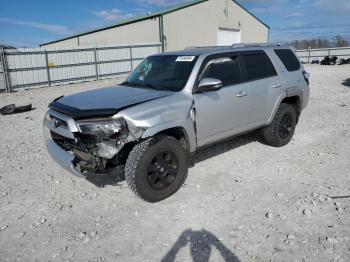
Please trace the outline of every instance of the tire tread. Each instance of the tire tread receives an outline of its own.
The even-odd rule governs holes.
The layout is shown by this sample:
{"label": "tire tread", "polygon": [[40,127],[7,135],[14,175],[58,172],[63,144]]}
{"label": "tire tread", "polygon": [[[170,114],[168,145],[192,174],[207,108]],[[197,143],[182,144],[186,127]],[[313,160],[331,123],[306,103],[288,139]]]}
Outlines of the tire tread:
{"label": "tire tread", "polygon": [[[150,199],[145,199],[140,193],[137,189],[136,182],[135,184],[138,166],[144,155],[148,149],[150,147],[167,139],[166,143],[170,144],[173,143],[179,144],[181,148],[183,148],[178,140],[173,137],[165,135],[160,134],[153,137],[148,138],[136,144],[129,154],[126,164],[125,169],[125,179],[127,183],[129,189],[139,198],[145,201],[150,202],[157,202],[148,200]],[[183,181],[187,178],[188,171],[186,168],[186,172]],[[185,155],[185,150],[184,153]]]}
{"label": "tire tread", "polygon": [[276,134],[278,127],[279,123],[278,120],[284,112],[286,110],[292,107],[295,112],[295,117],[296,115],[295,107],[289,104],[283,103],[279,106],[279,107],[276,113],[272,122],[261,130],[261,134],[264,141],[269,145],[276,147],[280,147],[285,145],[285,143],[282,143],[279,139],[277,134]]}
{"label": "tire tread", "polygon": [[136,145],[134,147],[131,151],[127,159],[126,165],[125,168],[125,178],[129,189],[139,198],[143,200],[144,200],[137,190],[135,182],[136,171],[138,162],[140,161],[143,155],[151,143],[153,139],[154,138],[149,138],[147,139],[142,141]]}

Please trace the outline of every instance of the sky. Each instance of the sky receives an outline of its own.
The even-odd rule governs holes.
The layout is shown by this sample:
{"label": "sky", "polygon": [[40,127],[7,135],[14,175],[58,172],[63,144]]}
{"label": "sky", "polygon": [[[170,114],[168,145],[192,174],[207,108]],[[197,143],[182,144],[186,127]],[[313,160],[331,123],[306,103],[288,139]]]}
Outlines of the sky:
{"label": "sky", "polygon": [[[40,44],[54,40],[80,32],[115,23],[136,15],[143,15],[176,4],[189,2],[185,0],[50,0],[0,0],[0,41],[18,47],[35,47]],[[324,38],[331,38],[338,34],[350,39],[350,0],[236,0],[271,27],[270,36],[270,42],[280,42],[317,37]]]}

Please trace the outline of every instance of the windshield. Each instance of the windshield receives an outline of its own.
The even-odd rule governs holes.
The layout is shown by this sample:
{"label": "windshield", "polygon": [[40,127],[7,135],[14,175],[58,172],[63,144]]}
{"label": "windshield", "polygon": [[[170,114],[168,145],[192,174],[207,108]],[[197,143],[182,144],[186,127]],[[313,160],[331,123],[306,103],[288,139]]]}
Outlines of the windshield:
{"label": "windshield", "polygon": [[167,56],[153,56],[146,59],[131,73],[126,82],[123,83],[123,85],[147,88],[150,88],[158,90],[176,91],[180,91],[184,88],[191,73],[197,58],[196,56],[179,56],[169,55]]}

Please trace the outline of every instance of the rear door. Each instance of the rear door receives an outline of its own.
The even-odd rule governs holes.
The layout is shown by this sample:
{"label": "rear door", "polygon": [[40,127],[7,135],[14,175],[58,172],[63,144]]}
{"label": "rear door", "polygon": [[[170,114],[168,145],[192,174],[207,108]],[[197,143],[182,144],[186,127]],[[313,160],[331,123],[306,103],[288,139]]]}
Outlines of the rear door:
{"label": "rear door", "polygon": [[278,74],[267,54],[262,50],[257,50],[255,51],[250,51],[242,52],[241,56],[244,81],[249,85],[250,93],[249,116],[249,121],[252,128],[258,127],[264,125],[267,121],[272,112],[276,102],[282,94],[283,86],[284,83]]}
{"label": "rear door", "polygon": [[224,54],[211,56],[204,61],[198,77],[197,82],[205,78],[215,78],[222,81],[223,87],[219,90],[210,92],[194,94],[195,107],[196,113],[196,124],[197,130],[198,146],[202,146],[231,136],[244,130],[248,120],[249,91],[247,85],[242,84],[242,79],[239,56],[235,53]]}

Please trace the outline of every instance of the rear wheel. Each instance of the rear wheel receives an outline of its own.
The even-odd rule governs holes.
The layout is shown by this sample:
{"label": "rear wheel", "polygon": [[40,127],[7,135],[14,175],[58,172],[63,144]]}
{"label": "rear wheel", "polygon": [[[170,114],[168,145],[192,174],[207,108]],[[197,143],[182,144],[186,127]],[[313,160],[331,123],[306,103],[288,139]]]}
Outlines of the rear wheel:
{"label": "rear wheel", "polygon": [[296,126],[297,120],[297,115],[295,106],[288,104],[282,103],[279,108],[271,124],[262,129],[261,134],[262,132],[262,137],[267,144],[273,146],[277,147],[281,147],[288,144],[291,140],[294,134]]}
{"label": "rear wheel", "polygon": [[162,135],[157,135],[157,136],[144,140],[138,144],[132,149],[126,162],[125,175],[128,186],[137,196],[148,202],[158,202],[168,197],[177,192],[184,182],[187,176],[188,169],[187,164],[187,156],[183,147],[179,141],[173,137]]}

